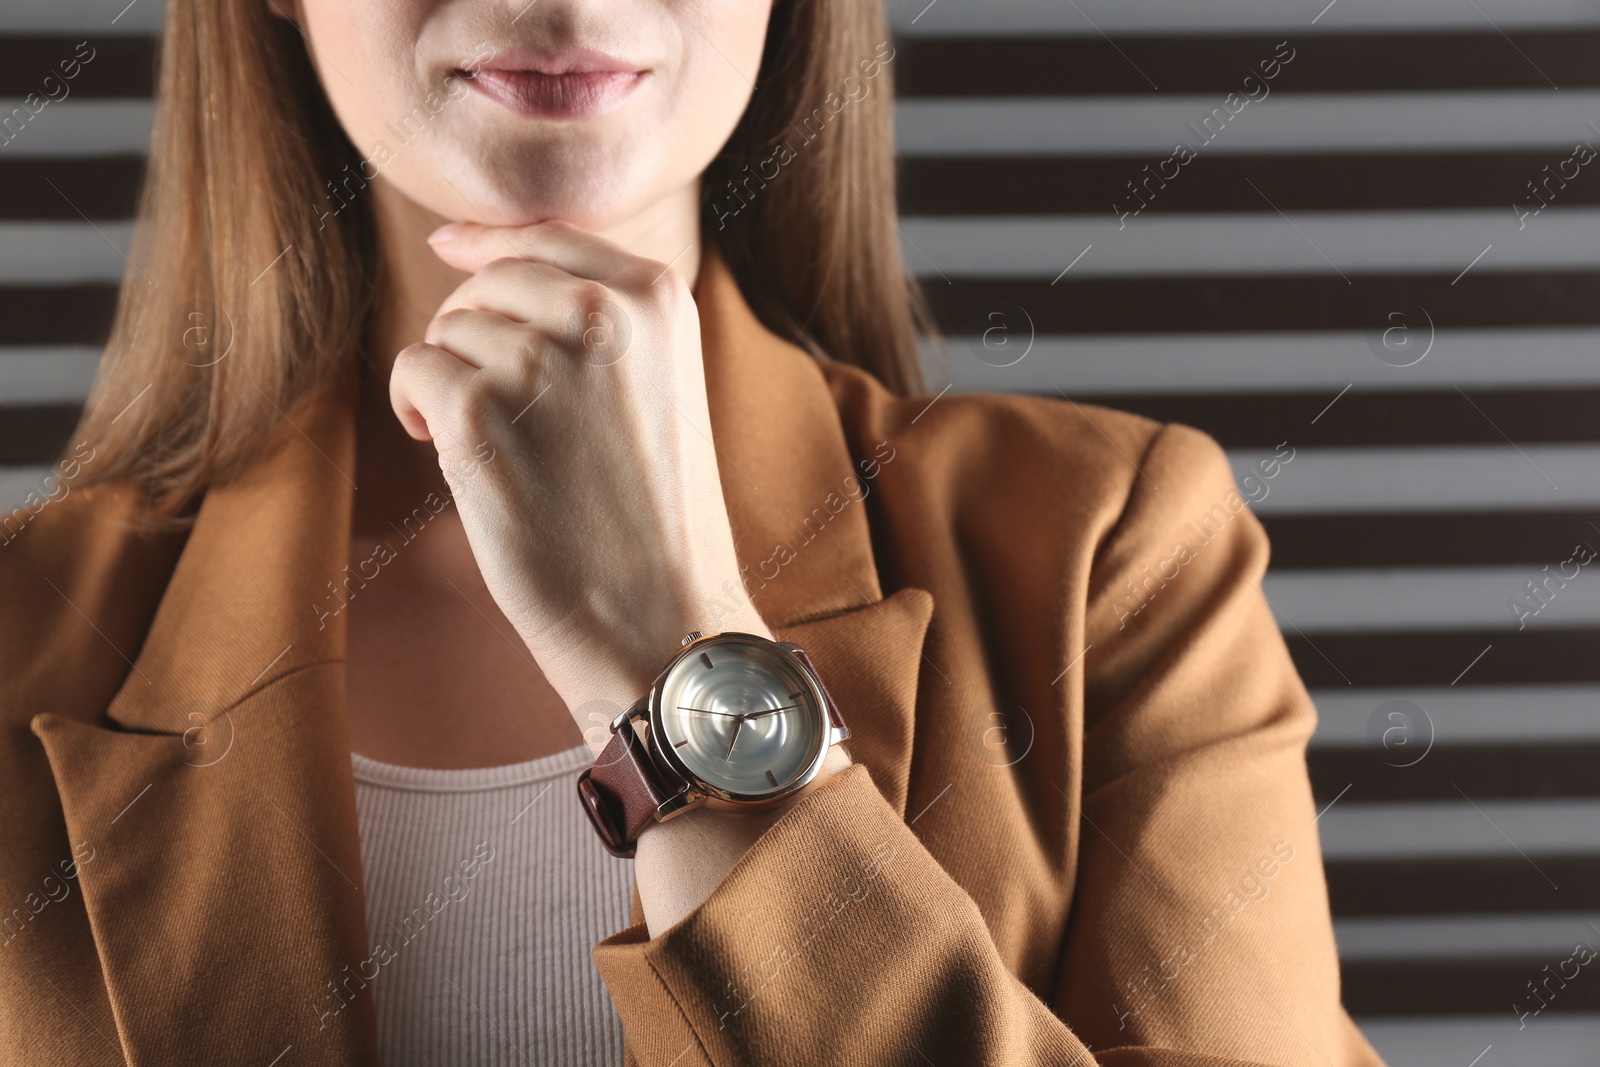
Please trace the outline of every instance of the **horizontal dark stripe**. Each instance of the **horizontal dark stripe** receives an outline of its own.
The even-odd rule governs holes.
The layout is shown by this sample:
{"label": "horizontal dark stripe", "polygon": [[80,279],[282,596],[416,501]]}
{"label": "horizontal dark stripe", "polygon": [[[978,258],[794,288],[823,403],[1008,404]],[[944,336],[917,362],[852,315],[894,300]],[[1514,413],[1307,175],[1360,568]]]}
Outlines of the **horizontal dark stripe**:
{"label": "horizontal dark stripe", "polygon": [[1532,857],[1538,869],[1508,846],[1502,855],[1460,858],[1330,860],[1325,863],[1333,915],[1346,918],[1392,915],[1452,915],[1551,911],[1592,912],[1600,908],[1600,856],[1543,854]]}
{"label": "horizontal dark stripe", "polygon": [[[907,97],[1090,96],[1113,94],[1193,93],[1216,94],[1218,107],[1228,93],[1299,92],[1549,89],[1600,85],[1600,67],[1593,60],[1600,47],[1600,34],[1592,30],[1514,31],[1509,40],[1485,24],[1483,32],[1433,32],[1251,36],[1211,35],[1102,37],[1098,35],[1005,37],[912,37],[896,42],[895,67],[898,93]],[[1262,65],[1281,53],[1290,62],[1266,69],[1275,77],[1262,83]]]}
{"label": "horizontal dark stripe", "polygon": [[[1319,805],[1330,803],[1342,794],[1345,801],[1461,800],[1458,784],[1476,801],[1485,798],[1600,797],[1600,742],[1450,744],[1434,735],[1432,748],[1425,732],[1420,732],[1403,747],[1385,748],[1379,740],[1364,748],[1312,748],[1308,755],[1312,781]],[[1516,708],[1508,703],[1503,712],[1508,719],[1515,718]]]}
{"label": "horizontal dark stripe", "polygon": [[[1352,275],[1350,285],[1334,274],[1301,276],[1066,278],[1056,285],[1039,278],[956,278],[948,285],[936,275],[922,281],[941,329],[948,334],[975,334],[992,324],[991,312],[1023,308],[1037,333],[1087,334],[1284,330],[1379,329],[1396,310],[1420,304],[1436,323],[1454,328],[1600,325],[1600,271],[1492,273],[1478,269],[1451,285],[1451,276],[1408,274]],[[95,344],[105,340],[115,299],[114,283],[59,286],[0,286],[0,345]]]}
{"label": "horizontal dark stripe", "polygon": [[144,36],[107,36],[84,32],[72,35],[0,35],[0,97],[24,99],[31,93],[54,102],[93,97],[150,97],[154,91],[155,38]]}
{"label": "horizontal dark stripe", "polygon": [[[1349,1013],[1359,1018],[1484,1014],[1501,1016],[1509,1024],[1519,1010],[1530,1013],[1524,1024],[1531,1030],[1553,1015],[1600,1009],[1600,982],[1593,973],[1595,966],[1584,967],[1576,960],[1566,968],[1569,974],[1577,972],[1570,982],[1551,977],[1572,952],[1572,947],[1555,955],[1410,961],[1359,960],[1342,963],[1342,1000]],[[1535,1000],[1526,987],[1531,980],[1540,990],[1540,1000]],[[1539,984],[1550,978],[1549,993]],[[1587,930],[1581,923],[1574,922],[1575,930]]]}
{"label": "horizontal dark stripe", "polygon": [[1529,564],[1535,567],[1567,559],[1577,542],[1600,537],[1600,510],[1575,511],[1261,515],[1272,545],[1272,567],[1282,569],[1312,569],[1399,566],[1479,566]]}
{"label": "horizontal dark stripe", "polygon": [[0,159],[0,219],[14,220],[116,220],[131,219],[135,214],[138,191],[144,172],[143,155],[114,155],[110,156],[71,158],[30,158]]}
{"label": "horizontal dark stripe", "polygon": [[0,345],[102,345],[108,336],[116,304],[118,286],[114,283],[83,283],[48,286],[0,285]]}
{"label": "horizontal dark stripe", "polygon": [[[1372,152],[1241,155],[1203,154],[1184,165],[1164,165],[1168,152],[1118,156],[962,157],[905,156],[900,159],[900,211],[907,216],[1078,214],[1117,216],[1147,204],[1126,226],[1161,213],[1271,211],[1252,182],[1284,212],[1308,211],[1497,208],[1511,213],[1513,204],[1532,210],[1547,200],[1554,206],[1600,205],[1600,179],[1587,180],[1583,170],[1563,187],[1558,172],[1571,150],[1422,153]],[[1547,181],[1536,198],[1527,183]],[[1543,225],[1534,217],[1526,225]]]}
{"label": "horizontal dark stripe", "polygon": [[1447,686],[1460,677],[1459,685],[1527,685],[1573,683],[1600,683],[1600,628],[1544,628],[1516,631],[1514,614],[1506,608],[1507,630],[1370,631],[1304,634],[1287,625],[1285,635],[1293,660],[1307,686],[1312,688],[1363,687]]}
{"label": "horizontal dark stripe", "polygon": [[[1600,34],[1593,31],[1518,31],[1510,40],[1487,29],[1483,32],[1327,34],[1285,42],[1285,36],[1227,35],[1144,36],[910,37],[897,41],[892,67],[899,95],[909,97],[1082,96],[1156,92],[1217,94],[1219,107],[1227,93],[1244,93],[1247,76],[1257,78],[1248,87],[1259,96],[1263,64],[1280,55],[1292,56],[1265,85],[1268,92],[1416,91],[1466,89],[1573,88],[1600,85],[1600,70],[1591,60],[1600,47]],[[45,77],[62,73],[58,63],[72,58],[85,38],[96,51],[68,86],[73,95],[136,98],[152,93],[156,38],[148,36],[104,36],[78,35],[0,35],[0,95],[18,96],[41,91]]]}
{"label": "horizontal dark stripe", "polygon": [[1229,448],[1271,448],[1291,437],[1298,446],[1503,445],[1508,437],[1519,444],[1600,441],[1600,389],[1571,387],[1558,389],[1518,389],[1369,392],[1350,391],[1339,397],[1339,388],[1297,393],[1092,395],[1075,397],[1166,422],[1177,422],[1203,429]]}
{"label": "horizontal dark stripe", "polygon": [[0,466],[44,466],[53,463],[60,455],[66,442],[77,423],[81,408],[77,403],[29,406],[0,406]]}
{"label": "horizontal dark stripe", "polygon": [[[1178,178],[1139,191],[1149,204],[1140,219],[1164,213],[1259,213],[1267,209],[1250,182],[1269,192],[1275,205],[1285,211],[1394,210],[1537,207],[1527,184],[1566,158],[1561,152],[1498,152],[1203,156],[1180,169]],[[940,158],[911,156],[900,159],[900,210],[908,217],[1107,214],[1135,206],[1126,183],[1147,178],[1142,168],[1157,165],[1151,156]],[[90,219],[131,218],[143,165],[141,155],[117,155],[80,158],[0,159],[0,219],[80,217],[44,180],[54,181]],[[1600,182],[1572,181],[1563,189],[1551,183],[1557,206],[1600,206]]]}
{"label": "horizontal dark stripe", "polygon": [[[1451,284],[1458,274],[1348,274],[1348,282],[1331,268],[1325,273],[1202,277],[1188,276],[1066,277],[1053,286],[1049,279],[1026,277],[987,278],[926,276],[921,281],[942,332],[974,336],[993,323],[994,312],[1015,316],[1009,321],[1031,320],[1035,333],[1080,334],[1286,331],[1303,330],[1380,330],[1394,313],[1418,304],[1437,326],[1459,330],[1480,327],[1582,326],[1600,324],[1600,271],[1538,271],[1493,273],[1480,266]],[[1074,253],[1065,250],[1063,267]]]}

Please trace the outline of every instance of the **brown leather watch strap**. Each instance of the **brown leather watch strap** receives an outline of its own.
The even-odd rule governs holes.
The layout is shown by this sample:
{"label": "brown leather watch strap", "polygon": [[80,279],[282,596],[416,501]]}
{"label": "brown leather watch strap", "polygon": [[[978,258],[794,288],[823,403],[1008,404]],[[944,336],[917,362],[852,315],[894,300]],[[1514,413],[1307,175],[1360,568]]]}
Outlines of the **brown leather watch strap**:
{"label": "brown leather watch strap", "polygon": [[794,647],[791,652],[800,660],[817,684],[822,693],[828,712],[831,724],[836,728],[847,733],[848,729],[836,704],[822,679],[821,674],[817,671],[808,654],[802,648]]}
{"label": "brown leather watch strap", "polygon": [[617,857],[633,857],[638,834],[654,818],[657,809],[673,792],[663,781],[630,720],[616,731],[593,765],[579,774],[577,787],[583,809],[589,817],[608,852]]}

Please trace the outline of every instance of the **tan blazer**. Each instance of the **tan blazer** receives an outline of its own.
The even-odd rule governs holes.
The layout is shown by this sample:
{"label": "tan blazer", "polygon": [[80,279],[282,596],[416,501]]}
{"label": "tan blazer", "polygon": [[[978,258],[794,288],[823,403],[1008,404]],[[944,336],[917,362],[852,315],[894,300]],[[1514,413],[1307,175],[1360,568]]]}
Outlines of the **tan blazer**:
{"label": "tan blazer", "polygon": [[[652,941],[639,919],[593,949],[626,1031],[630,1064],[1084,1065],[1377,1064],[1340,1004],[1338,968],[1304,755],[1315,714],[1258,588],[1268,547],[1215,442],[1196,431],[1055,399],[953,395],[898,400],[857,369],[819,362],[762,328],[713,250],[697,284],[713,425],[736,542],[757,607],[780,635],[808,647],[851,724],[853,767],[814,792],[761,839],[698,910]],[[277,449],[240,482],[209,492],[189,535],[137,535],[119,521],[142,503],[130,486],[67,490],[0,548],[0,828],[0,1061],[9,1064],[375,1064],[376,1048],[344,694],[344,615],[326,616],[328,585],[346,566],[354,457],[353,392],[325,388],[292,412]]]}

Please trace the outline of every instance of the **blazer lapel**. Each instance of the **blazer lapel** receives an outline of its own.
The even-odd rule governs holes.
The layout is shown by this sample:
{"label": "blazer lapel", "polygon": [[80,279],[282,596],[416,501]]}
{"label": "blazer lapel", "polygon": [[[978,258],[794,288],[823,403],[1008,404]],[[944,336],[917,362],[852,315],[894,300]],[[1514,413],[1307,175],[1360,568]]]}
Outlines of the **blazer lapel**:
{"label": "blazer lapel", "polygon": [[720,474],[744,581],[760,614],[779,635],[807,647],[853,731],[848,746],[854,760],[868,765],[876,785],[893,807],[904,815],[910,768],[912,727],[924,641],[934,605],[929,592],[906,587],[883,599],[868,520],[873,480],[894,450],[852,456],[836,404],[818,359],[769,332],[751,311],[713,240],[707,240],[695,297],[699,306],[713,436],[721,457]]}
{"label": "blazer lapel", "polygon": [[33,720],[55,776],[70,837],[94,849],[79,880],[121,1041],[130,1063],[269,1062],[292,1047],[294,1063],[373,1063],[375,1043],[370,998],[355,996],[372,972],[366,953],[360,862],[345,720],[342,626],[320,626],[317,610],[346,562],[354,453],[352,382],[310,396],[286,420],[273,453],[239,482],[208,492],[137,660],[100,726],[46,714]]}
{"label": "blazer lapel", "polygon": [[[344,706],[344,615],[327,611],[346,566],[355,464],[354,379],[347,379],[312,392],[286,416],[272,452],[237,483],[208,491],[135,665],[98,725],[47,713],[33,720],[54,774],[71,840],[95,849],[79,878],[122,1047],[131,1063],[271,1062],[292,1048],[294,1064],[374,1063],[376,1044],[371,998],[361,992],[380,968],[367,956],[359,847]],[[852,456],[828,384],[815,358],[766,331],[747,306],[713,242],[708,241],[697,286],[713,435],[745,587],[775,632],[808,647],[852,727],[851,751],[897,811],[905,808],[917,683],[933,598],[915,588],[883,598],[866,517],[878,457]]]}

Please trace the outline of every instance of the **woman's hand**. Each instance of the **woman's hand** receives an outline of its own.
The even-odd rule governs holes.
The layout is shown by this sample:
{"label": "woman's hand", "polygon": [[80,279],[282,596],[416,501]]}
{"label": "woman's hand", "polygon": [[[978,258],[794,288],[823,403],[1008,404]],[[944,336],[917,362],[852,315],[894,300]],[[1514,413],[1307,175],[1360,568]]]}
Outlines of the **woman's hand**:
{"label": "woman's hand", "polygon": [[596,701],[617,712],[640,697],[688,630],[740,630],[770,636],[740,582],[709,421],[696,306],[683,279],[667,268],[562,222],[549,222],[511,229],[456,223],[435,233],[433,248],[447,264],[472,274],[441,306],[421,342],[399,352],[389,385],[393,408],[413,438],[432,439],[486,585],[582,728]]}

